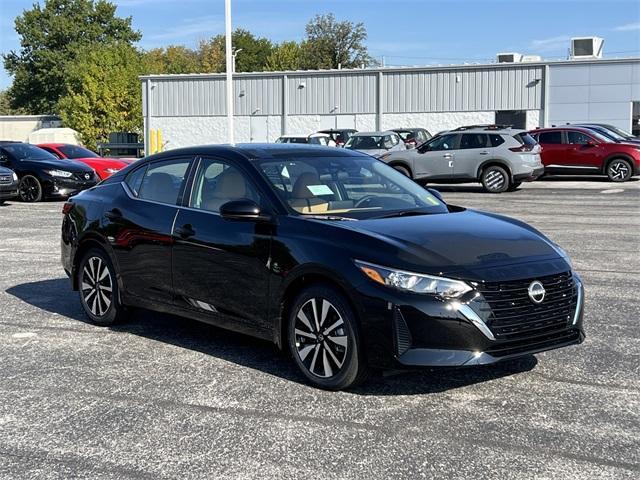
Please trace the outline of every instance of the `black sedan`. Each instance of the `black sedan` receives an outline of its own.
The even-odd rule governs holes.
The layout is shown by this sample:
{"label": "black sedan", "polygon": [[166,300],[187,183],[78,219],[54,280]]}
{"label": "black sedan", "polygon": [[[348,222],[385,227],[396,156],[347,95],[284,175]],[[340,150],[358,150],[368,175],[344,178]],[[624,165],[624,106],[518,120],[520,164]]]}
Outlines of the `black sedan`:
{"label": "black sedan", "polygon": [[18,186],[18,178],[16,174],[11,170],[7,168],[0,166],[0,206],[8,199],[14,198],[17,196]]}
{"label": "black sedan", "polygon": [[69,160],[59,159],[48,152],[36,146],[19,142],[1,142],[0,147],[0,166],[8,167],[16,173],[19,179],[18,196],[21,201],[28,202],[36,202],[49,198],[65,198],[73,195],[83,190],[94,186],[99,182],[99,178],[92,168],[80,163]]}
{"label": "black sedan", "polygon": [[177,314],[270,340],[289,352],[305,376],[319,387],[342,390],[363,380],[372,367],[461,366],[484,364],[582,342],[583,288],[564,251],[538,231],[520,221],[446,204],[435,191],[426,190],[385,164],[359,152],[321,147],[252,144],[235,146],[205,146],[167,151],[140,161],[65,203],[62,233],[62,263],[88,317],[97,325],[110,325],[125,318],[133,306]]}

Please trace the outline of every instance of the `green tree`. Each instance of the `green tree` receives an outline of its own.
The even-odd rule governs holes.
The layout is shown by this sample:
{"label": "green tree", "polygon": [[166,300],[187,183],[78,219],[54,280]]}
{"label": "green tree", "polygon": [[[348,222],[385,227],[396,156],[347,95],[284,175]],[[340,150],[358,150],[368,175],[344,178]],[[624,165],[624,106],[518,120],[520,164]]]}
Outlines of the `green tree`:
{"label": "green tree", "polygon": [[145,65],[149,74],[169,74],[200,73],[201,69],[199,56],[197,52],[184,46],[172,45],[165,48],[157,48],[145,52]]}
{"label": "green tree", "polygon": [[[236,58],[236,72],[264,71],[267,64],[267,59],[274,49],[272,42],[266,38],[256,37],[248,31],[243,29],[236,29],[232,34],[232,40],[233,48],[237,51],[241,49]],[[226,66],[224,62],[225,48],[225,35],[217,35],[207,42],[201,42],[200,47],[200,51],[207,49],[216,50],[222,52],[223,61],[219,71],[226,71]]]}
{"label": "green tree", "polygon": [[346,68],[358,68],[362,66],[370,66],[375,64],[364,43],[367,38],[367,33],[364,24],[345,21],[337,21],[332,13],[324,15],[316,15],[306,26],[306,38],[302,45],[304,67],[308,69],[335,69],[339,67]]}
{"label": "green tree", "polygon": [[11,106],[11,99],[7,90],[0,90],[0,115],[20,115],[26,113],[21,109],[16,109]]}
{"label": "green tree", "polygon": [[103,44],[116,41],[130,44],[139,40],[142,36],[131,28],[131,17],[121,19],[115,15],[116,6],[105,0],[45,0],[43,5],[36,3],[15,20],[15,29],[20,37],[20,49],[3,55],[5,69],[14,77],[10,92],[13,107],[22,107],[32,113],[43,114],[56,112],[57,104],[64,91],[64,79],[68,69],[84,46],[98,48]]}
{"label": "green tree", "polygon": [[266,65],[266,70],[271,71],[276,71],[297,70],[302,69],[302,48],[296,41],[285,41],[278,45],[267,58]]}
{"label": "green tree", "polygon": [[108,133],[116,131],[141,132],[142,127],[142,112],[141,87],[138,77],[145,69],[143,55],[127,43],[113,43],[84,48],[76,53],[79,60],[69,65],[65,74],[64,94],[59,103],[59,113],[65,125],[78,131],[84,144],[91,148],[96,148],[96,143],[108,140]]}

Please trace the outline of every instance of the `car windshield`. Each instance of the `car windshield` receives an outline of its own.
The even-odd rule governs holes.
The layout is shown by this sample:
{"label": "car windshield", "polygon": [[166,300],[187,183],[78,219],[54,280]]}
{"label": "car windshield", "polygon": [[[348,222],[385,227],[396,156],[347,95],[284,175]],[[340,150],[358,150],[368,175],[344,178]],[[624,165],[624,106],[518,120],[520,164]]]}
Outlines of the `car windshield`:
{"label": "car windshield", "polygon": [[82,158],[100,158],[97,154],[81,146],[75,145],[65,145],[57,147],[66,157],[71,159]]}
{"label": "car windshield", "polygon": [[408,141],[406,140],[414,139],[416,136],[416,132],[410,131],[396,131],[403,141]]}
{"label": "car windshield", "polygon": [[360,135],[353,136],[345,143],[345,148],[350,149],[365,150],[386,149],[385,144],[385,136],[380,135],[368,136]]}
{"label": "car windshield", "polygon": [[588,132],[591,135],[595,137],[599,140],[606,143],[615,143],[615,139],[611,136],[606,136],[598,131],[593,130],[589,129]]}
{"label": "car windshield", "polygon": [[632,133],[619,128],[612,125],[607,125],[602,127],[607,129],[616,133],[622,137],[626,139],[635,137]]}
{"label": "car windshield", "polygon": [[445,213],[449,211],[445,204],[432,194],[386,164],[368,156],[330,156],[324,153],[317,155],[302,155],[292,153],[274,155],[274,158],[256,160],[257,165],[282,200],[298,213],[305,215],[358,218],[368,218],[399,215],[408,213],[415,214]]}
{"label": "car windshield", "polygon": [[17,143],[13,144],[8,144],[2,145],[2,148],[10,154],[17,160],[57,160],[57,157],[50,153],[40,148],[33,145],[22,143]]}

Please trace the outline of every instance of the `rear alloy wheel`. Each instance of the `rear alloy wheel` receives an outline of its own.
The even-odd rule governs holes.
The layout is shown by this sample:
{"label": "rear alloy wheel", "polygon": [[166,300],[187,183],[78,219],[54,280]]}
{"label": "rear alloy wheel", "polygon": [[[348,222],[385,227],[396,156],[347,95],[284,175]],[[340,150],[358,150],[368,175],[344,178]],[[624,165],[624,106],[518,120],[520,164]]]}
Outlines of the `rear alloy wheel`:
{"label": "rear alloy wheel", "polygon": [[38,179],[31,175],[25,175],[20,181],[18,189],[18,194],[21,201],[30,203],[42,201],[42,187]]}
{"label": "rear alloy wheel", "polygon": [[303,373],[311,382],[320,387],[332,390],[341,390],[355,385],[363,381],[369,373],[361,349],[355,317],[352,310],[343,295],[328,287],[317,285],[304,290],[297,298],[290,312],[289,323],[289,344],[294,360]]}
{"label": "rear alloy wheel", "polygon": [[622,159],[615,159],[611,161],[607,167],[607,175],[609,179],[614,182],[623,182],[628,180],[632,177],[633,171],[632,166],[628,160]]}
{"label": "rear alloy wheel", "polygon": [[78,275],[81,304],[85,312],[92,322],[101,326],[109,326],[120,320],[125,315],[125,310],[119,303],[118,288],[114,269],[107,255],[101,250],[96,248],[88,251],[81,262]]}
{"label": "rear alloy wheel", "polygon": [[501,193],[506,191],[509,189],[510,185],[509,175],[505,169],[499,166],[488,166],[483,172],[481,179],[484,189],[491,193]]}
{"label": "rear alloy wheel", "polygon": [[412,178],[411,175],[410,171],[405,167],[398,165],[394,165],[393,168],[404,175],[409,178]]}

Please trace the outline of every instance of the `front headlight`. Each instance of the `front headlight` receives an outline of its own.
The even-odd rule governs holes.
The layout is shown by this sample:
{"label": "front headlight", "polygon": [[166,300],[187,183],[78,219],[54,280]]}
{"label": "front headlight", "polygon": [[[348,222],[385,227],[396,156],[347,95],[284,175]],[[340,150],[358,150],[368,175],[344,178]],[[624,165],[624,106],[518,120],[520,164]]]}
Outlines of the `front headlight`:
{"label": "front headlight", "polygon": [[446,298],[457,298],[472,290],[470,286],[464,282],[447,278],[398,270],[356,260],[355,263],[360,270],[372,280],[380,284],[401,290],[417,293],[435,295]]}
{"label": "front headlight", "polygon": [[14,172],[12,176],[14,181],[16,182],[18,181],[18,177],[16,173]]}
{"label": "front headlight", "polygon": [[73,173],[67,171],[61,170],[56,170],[58,169],[54,170],[45,170],[45,172],[51,176],[56,177],[69,178],[73,176]]}

